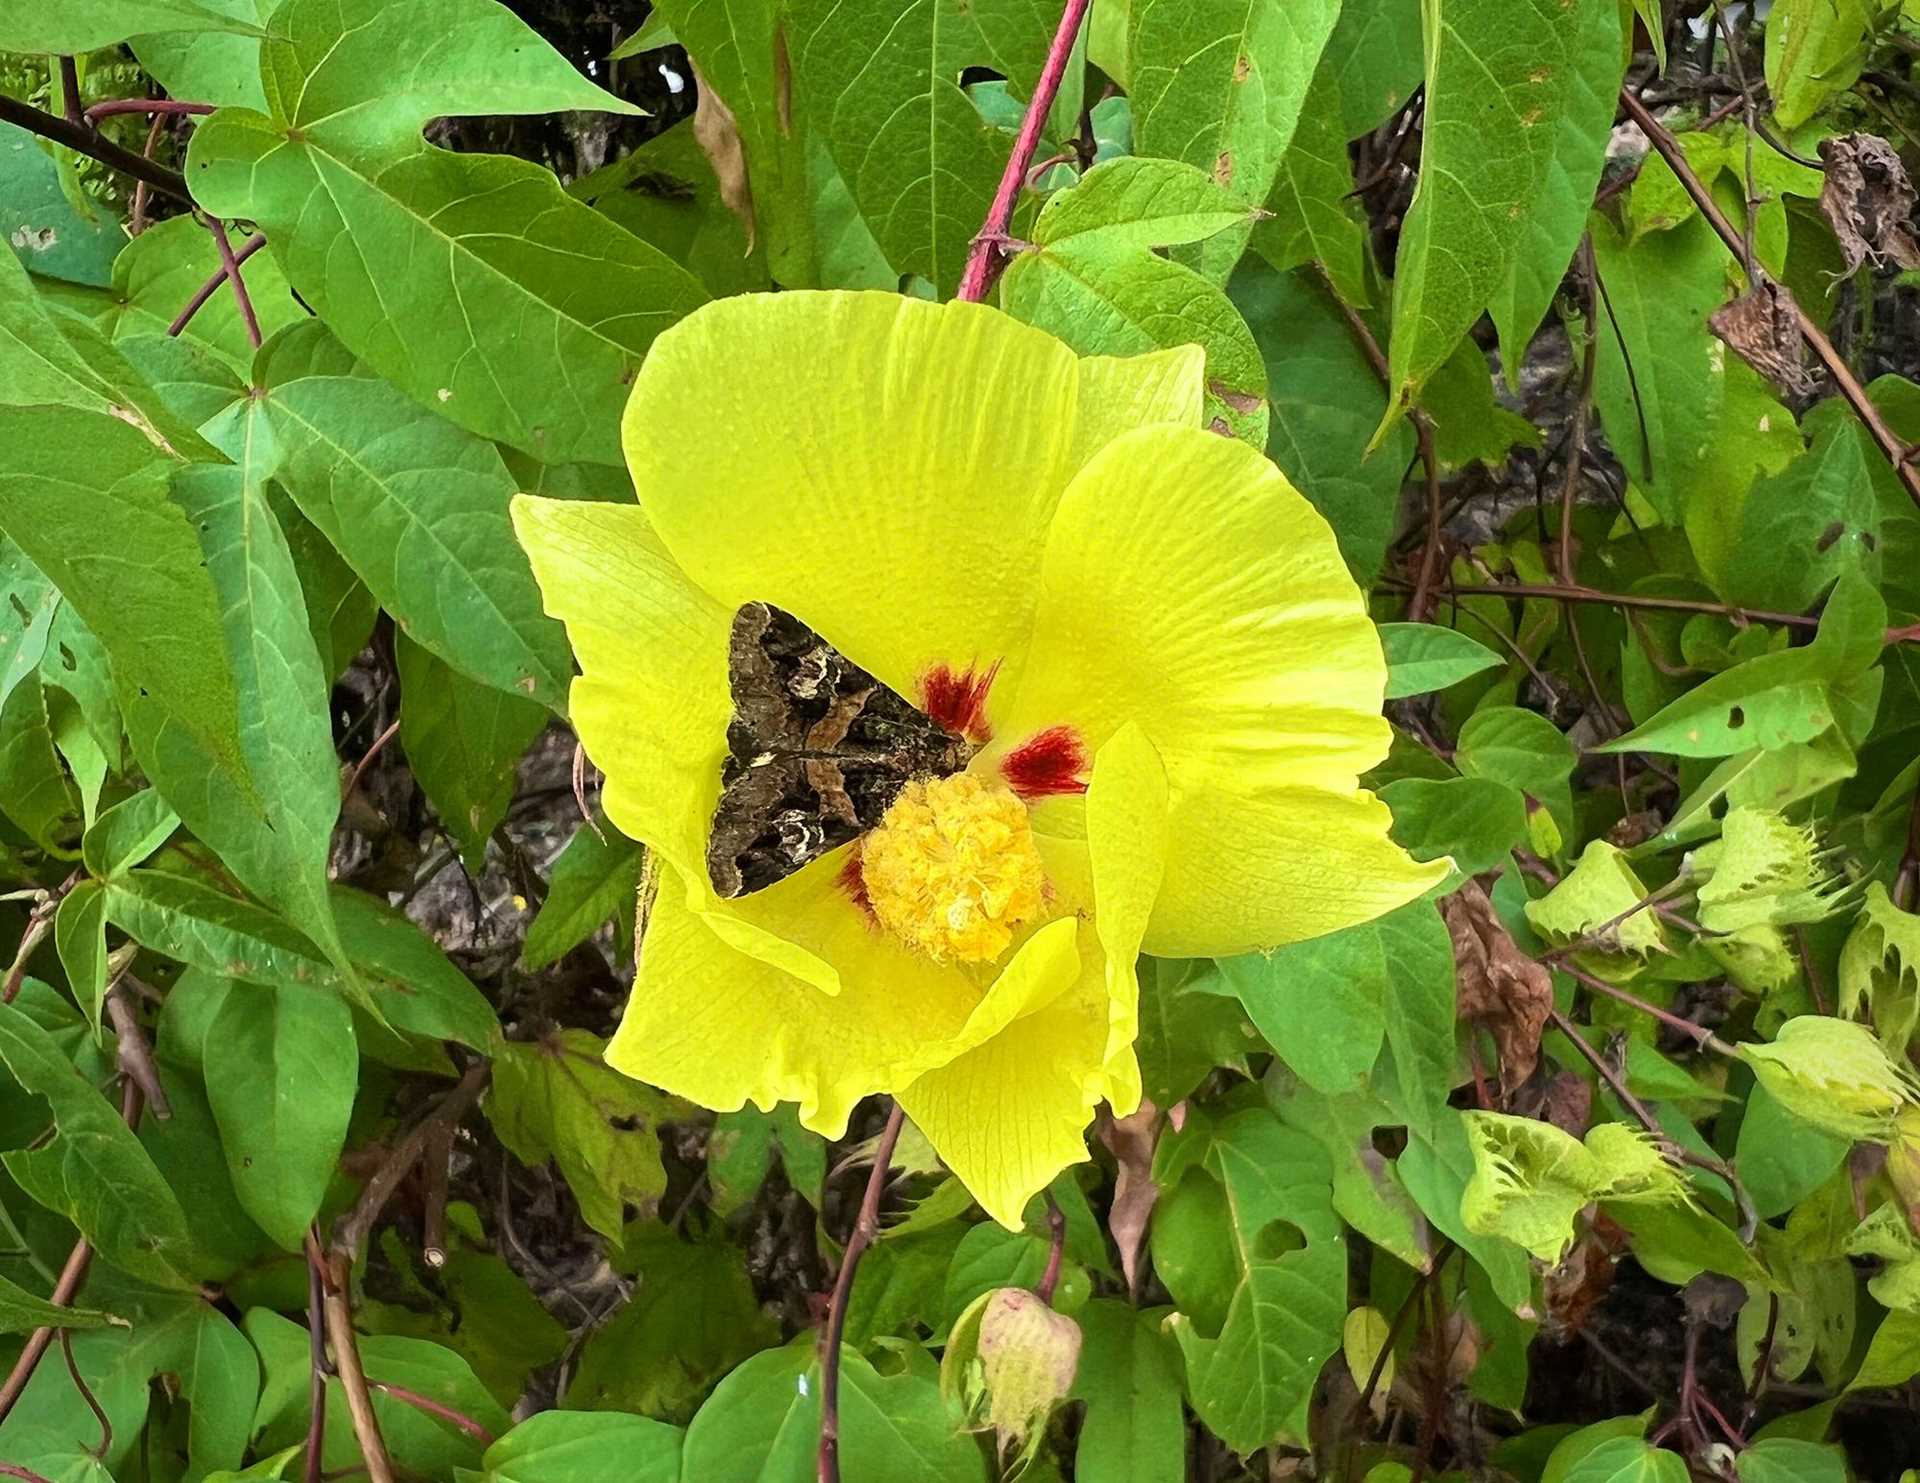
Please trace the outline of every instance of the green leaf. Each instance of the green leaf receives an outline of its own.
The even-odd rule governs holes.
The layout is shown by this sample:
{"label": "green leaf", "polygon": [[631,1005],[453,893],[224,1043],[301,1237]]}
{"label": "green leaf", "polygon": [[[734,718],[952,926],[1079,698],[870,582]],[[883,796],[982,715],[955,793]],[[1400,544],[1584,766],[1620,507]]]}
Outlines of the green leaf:
{"label": "green leaf", "polygon": [[1073,1396],[1087,1404],[1075,1455],[1075,1476],[1079,1483],[1175,1483],[1185,1476],[1186,1436],[1181,1400],[1182,1384],[1178,1353],[1162,1329],[1163,1311],[1140,1312],[1112,1298],[1091,1302],[1078,1317],[1085,1335]]}
{"label": "green leaf", "polygon": [[[806,237],[785,247],[786,236],[763,240],[782,230],[778,221],[767,221],[751,245],[740,219],[725,207],[712,165],[695,138],[692,121],[687,119],[640,145],[630,153],[567,185],[568,193],[602,213],[636,237],[655,246],[693,273],[714,297],[769,288],[769,253],[781,258],[813,250]],[[752,177],[757,227],[768,208],[765,182],[757,173]],[[804,270],[799,278],[782,274],[786,285],[806,282]],[[737,16],[744,8],[734,4],[725,9]]]}
{"label": "green leaf", "polygon": [[[1509,386],[1517,387],[1527,346],[1547,313],[1582,235],[1603,169],[1628,53],[1622,42],[1622,12],[1617,0],[1578,0],[1565,56],[1566,80],[1551,103],[1527,93],[1527,109],[1509,133],[1552,132],[1551,151],[1503,282],[1490,299],[1489,311],[1496,328]],[[1535,106],[1552,113],[1551,119],[1533,115]]]}
{"label": "green leaf", "polygon": [[[189,214],[151,225],[123,248],[113,265],[114,307],[96,323],[114,342],[166,334],[181,308],[222,264],[210,232]],[[200,346],[243,377],[253,364],[253,349],[230,286],[223,285],[194,316],[180,336]],[[294,298],[271,254],[255,252],[240,268],[263,335],[308,318]]]}
{"label": "green leaf", "polygon": [[1884,643],[1885,605],[1867,581],[1847,572],[1836,586],[1812,644],[1752,658],[1702,682],[1628,734],[1593,749],[1599,751],[1650,751],[1690,757],[1731,756],[1757,746],[1769,750],[1812,741],[1840,721],[1842,732],[1864,731],[1878,703],[1879,682],[1870,671]]}
{"label": "green leaf", "polygon": [[1731,557],[1717,587],[1729,602],[1742,606],[1790,612],[1807,610],[1843,570],[1853,570],[1877,584],[1882,571],[1882,518],[1868,462],[1880,458],[1858,421],[1831,419],[1823,424],[1811,447],[1777,474],[1761,477],[1746,496],[1731,543]]}
{"label": "green leaf", "polygon": [[251,28],[220,13],[217,5],[197,3],[193,0],[62,0],[62,4],[13,7],[0,22],[0,51],[80,54],[113,45],[140,34],[175,31],[243,31]]}
{"label": "green leaf", "polygon": [[1788,1211],[1825,1182],[1845,1159],[1851,1141],[1794,1116],[1763,1087],[1756,1084],[1749,1090],[1734,1152],[1734,1161],[1749,1196],[1761,1218],[1768,1219]]}
{"label": "green leaf", "polygon": [[325,684],[311,655],[304,616],[284,605],[287,592],[299,592],[284,546],[238,469],[204,465],[178,470],[146,434],[115,416],[49,407],[36,410],[0,410],[0,441],[36,451],[0,471],[0,525],[12,532],[109,650],[135,754],[165,800],[241,881],[294,920],[337,962],[342,958],[326,894],[326,853],[338,805]]}
{"label": "green leaf", "polygon": [[0,1005],[0,1055],[18,1087],[47,1100],[51,1116],[28,1145],[0,1154],[7,1171],[28,1196],[71,1220],[106,1259],[160,1286],[176,1286],[182,1277],[173,1263],[185,1259],[192,1246],[186,1216],[175,1194],[112,1104],[80,1076],[46,1031],[17,1004]]}
{"label": "green leaf", "polygon": [[1247,204],[1264,204],[1292,138],[1318,64],[1339,13],[1338,0],[1305,0],[1284,6],[1247,5],[1243,0],[1190,0],[1186,3],[1134,0],[1130,12],[1128,59],[1136,152],[1181,160],[1200,169]]}
{"label": "green leaf", "polygon": [[[260,77],[261,36],[214,31],[145,33],[130,38],[129,45],[142,65],[171,97],[263,109],[267,104]],[[278,0],[197,0],[202,7],[263,28],[278,6]]]}
{"label": "green leaf", "polygon": [[1142,956],[1138,962],[1140,1032],[1136,1045],[1145,1096],[1164,1109],[1187,1098],[1216,1066],[1244,1066],[1246,1054],[1260,1043],[1214,964],[1203,960],[1168,960]]}
{"label": "green leaf", "polygon": [[[1039,1283],[1050,1258],[1049,1242],[1029,1232],[1013,1232],[989,1221],[969,1227],[955,1250],[945,1277],[938,1313],[942,1321],[941,1334],[958,1322],[980,1297],[1004,1287],[1034,1287]],[[1065,1262],[1054,1305],[1063,1311],[1075,1311],[1085,1299],[1089,1284],[1085,1269],[1070,1259]]]}
{"label": "green leaf", "polygon": [[778,1330],[758,1308],[740,1251],[718,1243],[686,1242],[656,1223],[634,1226],[628,1235],[624,1264],[640,1273],[640,1288],[624,1307],[589,1339],[565,1398],[569,1406],[604,1410],[627,1410],[674,1421],[686,1420],[716,1381],[777,1340]]}
{"label": "green leaf", "polygon": [[45,691],[37,672],[15,687],[0,706],[0,810],[41,848],[64,857],[72,857],[81,827],[80,801],[56,752]]}
{"label": "green leaf", "polygon": [[1686,1463],[1679,1454],[1653,1447],[1639,1436],[1622,1436],[1606,1439],[1556,1476],[1556,1483],[1686,1483],[1690,1476]]}
{"label": "green leaf", "polygon": [[1847,1392],[1905,1385],[1920,1369],[1920,1314],[1895,1309],[1886,1315],[1875,1332],[1858,1370],[1846,1387]]}
{"label": "green leaf", "polygon": [[395,642],[402,697],[400,740],[416,778],[456,843],[469,870],[478,872],[489,837],[505,817],[514,792],[519,758],[545,726],[549,714],[541,704],[467,679],[401,633]]}
{"label": "green leaf", "polygon": [[[1738,467],[1717,466],[1716,438],[1728,397],[1727,353],[1705,328],[1706,319],[1728,298],[1726,250],[1703,220],[1693,219],[1672,231],[1649,235],[1629,245],[1598,212],[1588,222],[1602,294],[1596,336],[1595,405],[1607,437],[1636,486],[1670,520],[1679,519],[1693,482],[1712,468],[1719,479],[1738,478]],[[1755,428],[1745,425],[1738,433],[1751,442]]]}
{"label": "green leaf", "polygon": [[[345,989],[338,972],[301,933],[273,914],[193,877],[155,869],[129,871],[106,884],[109,919],[143,944],[190,966],[257,984]],[[450,1039],[480,1050],[488,1049],[498,1028],[490,1005],[438,947],[404,916],[364,893],[337,886],[331,897],[343,945],[390,1026],[432,1039]]]}
{"label": "green leaf", "polygon": [[1377,791],[1394,813],[1393,838],[1421,861],[1449,856],[1462,876],[1469,876],[1500,867],[1512,849],[1529,841],[1524,795],[1511,785],[1484,776],[1442,779],[1400,778]]}
{"label": "green leaf", "polygon": [[1081,354],[1127,355],[1198,342],[1206,350],[1206,415],[1213,423],[1259,448],[1265,446],[1268,428],[1266,369],[1250,329],[1226,294],[1194,270],[1144,250],[1070,245],[1021,254],[1002,278],[1003,303],[1010,314],[1060,337]]}
{"label": "green leaf", "polygon": [[233,1185],[243,1208],[284,1249],[297,1252],[325,1194],[344,1143],[358,1079],[358,1051],[346,1002],[328,991],[284,986],[227,994],[208,1031],[219,1052],[219,1063],[206,1084]]}
{"label": "green leaf", "polygon": [[1837,1445],[1780,1437],[1758,1440],[1735,1459],[1735,1472],[1742,1483],[1847,1483],[1849,1471],[1844,1450]]}
{"label": "green leaf", "polygon": [[553,1158],[580,1203],[582,1219],[617,1246],[622,1238],[625,1203],[638,1207],[643,1216],[652,1214],[666,1186],[657,1129],[674,1105],[669,1097],[612,1069],[603,1059],[604,1043],[584,1030],[559,1030],[533,1043],[507,1042],[498,1048],[486,1113],[500,1139],[522,1163],[536,1167]]}
{"label": "green leaf", "polygon": [[[682,1476],[706,1483],[810,1483],[814,1477],[820,1414],[817,1336],[808,1331],[780,1349],[760,1353],[736,1368],[720,1383],[687,1430]],[[955,1432],[932,1374],[911,1368],[884,1377],[858,1352],[846,1347],[841,1358],[840,1425],[842,1471],[848,1479],[914,1479],[918,1483],[986,1483],[990,1476],[986,1454],[970,1437]]]}
{"label": "green leaf", "polygon": [[110,282],[114,257],[127,243],[126,234],[103,206],[83,195],[75,199],[62,189],[59,164],[36,137],[11,123],[0,122],[0,236],[33,274],[102,287]]}
{"label": "green leaf", "polygon": [[528,563],[512,534],[507,507],[516,485],[493,447],[408,402],[383,382],[358,377],[316,376],[275,385],[262,404],[282,457],[276,476],[412,640],[475,681],[558,708],[562,705],[573,667],[561,625],[546,616]]}
{"label": "green leaf", "polygon": [[488,1448],[482,1459],[483,1483],[596,1483],[615,1475],[632,1483],[680,1483],[681,1432],[644,1417],[605,1412],[544,1411],[527,1418]]}
{"label": "green leaf", "polygon": [[1141,249],[1196,242],[1237,225],[1250,224],[1255,213],[1199,169],[1170,160],[1141,157],[1122,157],[1093,166],[1077,185],[1049,196],[1032,230],[1032,241],[1042,247],[1069,245],[1081,249]]}
{"label": "green leaf", "polygon": [[1456,470],[1478,461],[1493,470],[1505,466],[1514,447],[1538,447],[1541,443],[1540,431],[1525,418],[1505,408],[1495,398],[1492,373],[1485,354],[1471,338],[1460,340],[1453,353],[1424,385],[1419,402],[1434,424],[1434,449],[1443,470]]}
{"label": "green leaf", "polygon": [[1402,480],[1415,451],[1412,427],[1398,427],[1369,455],[1367,443],[1386,406],[1385,390],[1327,289],[1307,270],[1281,274],[1258,258],[1248,257],[1235,270],[1227,291],[1252,330],[1266,369],[1271,410],[1267,453],[1328,521],[1350,567],[1361,581],[1370,583],[1379,572],[1394,524]]}
{"label": "green leaf", "polygon": [[116,1325],[125,1326],[127,1321],[100,1310],[75,1308],[54,1304],[24,1289],[4,1277],[0,1277],[0,1333],[23,1334],[43,1326],[54,1326],[75,1331]]}
{"label": "green leaf", "polygon": [[592,936],[610,917],[634,912],[646,858],[643,847],[614,828],[598,810],[589,821],[583,822],[552,865],[546,898],[528,930],[522,951],[522,967],[531,972],[544,968]]}
{"label": "green leaf", "polygon": [[1477,672],[1503,664],[1501,657],[1465,633],[1437,625],[1418,623],[1385,623],[1378,627],[1388,667],[1386,699],[1397,699],[1444,689]]}
{"label": "green leaf", "polygon": [[1228,1117],[1209,1138],[1203,1161],[1225,1192],[1241,1277],[1217,1339],[1204,1337],[1184,1313],[1169,1321],[1186,1360],[1191,1399],[1202,1421],[1238,1452],[1250,1452],[1280,1436],[1296,1407],[1306,1398],[1323,1363],[1340,1345],[1345,1310],[1345,1250],[1331,1203],[1331,1173],[1325,1150],[1263,1109]]}
{"label": "green leaf", "polygon": [[[1518,333],[1544,279],[1557,279],[1579,236],[1579,217],[1564,219],[1572,202],[1589,203],[1610,129],[1612,98],[1595,101],[1604,69],[1619,70],[1617,0],[1579,0],[1574,4],[1511,5],[1510,0],[1430,0],[1424,126],[1418,186],[1402,232],[1395,276],[1390,361],[1395,398],[1388,416],[1401,416],[1487,307],[1506,290],[1522,252],[1547,251],[1547,259],[1528,269],[1524,313],[1517,292],[1510,301],[1503,336]],[[1596,9],[1612,13],[1614,41],[1595,56]]]}
{"label": "green leaf", "polygon": [[140,864],[166,841],[179,826],[179,817],[154,788],[146,788],[103,811],[83,837],[82,858],[89,874],[104,878]]}
{"label": "green leaf", "polygon": [[106,904],[103,888],[95,880],[82,880],[62,899],[56,912],[54,931],[57,952],[76,1000],[96,1029],[100,1025],[103,1002],[110,978],[105,940]]}
{"label": "green leaf", "polygon": [[[803,98],[883,256],[900,272],[918,274],[946,296],[957,286],[973,238],[985,218],[1012,147],[1010,135],[984,124],[960,82],[968,66],[989,65],[1020,86],[1030,86],[1044,54],[1049,32],[1028,0],[983,0],[961,7],[944,0],[802,0],[788,8],[786,35],[798,96]],[[770,61],[760,56],[755,65],[765,73]],[[707,11],[724,9],[708,0]]]}
{"label": "green leaf", "polygon": [[1777,0],[1766,20],[1764,75],[1772,99],[1775,124],[1782,129],[1793,129],[1813,116],[1833,97],[1850,89],[1858,78],[1865,59],[1865,42],[1873,17],[1866,0]]}
{"label": "green leaf", "polygon": [[[837,286],[816,278],[816,190],[811,170],[812,130],[793,121],[785,8],[768,0],[663,0],[646,20],[643,32],[663,22],[699,71],[695,86],[715,94],[731,113],[744,153],[752,210],[752,232],[744,234],[733,212],[709,206],[707,231],[716,236],[731,232],[737,262],[750,238],[761,261],[785,287]],[[646,157],[667,135],[634,151],[634,158]],[[666,245],[653,231],[635,231],[648,242]],[[726,291],[706,271],[701,273],[716,294]]]}
{"label": "green leaf", "polygon": [[1341,106],[1337,38],[1322,57],[1293,138],[1282,159],[1265,203],[1270,217],[1254,225],[1252,247],[1275,268],[1283,271],[1305,264],[1318,264],[1345,302],[1359,307],[1369,303],[1368,272],[1369,255],[1366,220],[1354,199],[1354,183]]}
{"label": "green leaf", "polygon": [[1352,140],[1377,128],[1401,108],[1424,80],[1424,48],[1420,0],[1344,0],[1339,19],[1324,55],[1336,62],[1344,138]]}
{"label": "green leaf", "polygon": [[1538,713],[1511,706],[1493,706],[1476,712],[1462,729],[1454,762],[1465,776],[1491,778],[1521,789],[1547,808],[1565,839],[1575,838],[1570,778],[1577,761],[1572,746],[1558,728]]}

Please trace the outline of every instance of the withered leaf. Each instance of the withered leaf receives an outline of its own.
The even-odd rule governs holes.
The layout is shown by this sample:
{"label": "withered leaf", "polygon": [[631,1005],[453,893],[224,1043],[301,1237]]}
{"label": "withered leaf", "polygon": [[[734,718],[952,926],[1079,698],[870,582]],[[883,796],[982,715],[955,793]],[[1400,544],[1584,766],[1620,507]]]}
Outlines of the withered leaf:
{"label": "withered leaf", "polygon": [[692,69],[698,91],[692,133],[715,171],[722,201],[740,221],[751,254],[756,238],[756,220],[745,150],[735,115],[695,65]]}
{"label": "withered leaf", "polygon": [[1819,205],[1832,228],[1844,256],[1848,274],[1866,263],[1910,269],[1920,267],[1920,248],[1911,226],[1917,194],[1895,149],[1884,138],[1863,132],[1821,140],[1819,151],[1826,168]]}
{"label": "withered leaf", "polygon": [[1806,395],[1814,389],[1814,379],[1802,363],[1803,339],[1796,302],[1786,287],[1760,274],[1747,292],[1715,312],[1708,320],[1708,328],[1757,372],[1791,397]]}
{"label": "withered leaf", "polygon": [[1118,1250],[1129,1293],[1137,1293],[1139,1256],[1146,1237],[1149,1218],[1159,1192],[1150,1172],[1158,1134],[1160,1112],[1151,1100],[1143,1098],[1138,1109],[1127,1117],[1103,1120],[1098,1135],[1116,1159],[1118,1174],[1107,1226]]}
{"label": "withered leaf", "polygon": [[1553,1001],[1550,971],[1520,951],[1501,922],[1484,890],[1475,882],[1470,882],[1440,903],[1456,959],[1459,1017],[1485,1026],[1493,1036],[1500,1058],[1503,1090],[1511,1091],[1531,1075],[1538,1061],[1541,1035]]}

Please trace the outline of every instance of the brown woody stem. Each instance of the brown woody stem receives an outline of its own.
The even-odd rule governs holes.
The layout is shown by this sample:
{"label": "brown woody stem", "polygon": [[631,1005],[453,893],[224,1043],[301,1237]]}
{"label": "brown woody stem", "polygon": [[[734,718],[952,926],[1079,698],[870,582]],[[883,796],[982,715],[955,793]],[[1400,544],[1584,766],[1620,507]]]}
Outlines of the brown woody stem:
{"label": "brown woody stem", "polygon": [[903,1109],[895,1103],[874,1152],[874,1162],[852,1232],[849,1237],[831,1295],[822,1340],[821,1369],[821,1416],[817,1465],[817,1483],[840,1483],[838,1390],[842,1340],[855,1273],[865,1251],[879,1233],[879,1205],[885,1187],[891,1159],[906,1119]]}

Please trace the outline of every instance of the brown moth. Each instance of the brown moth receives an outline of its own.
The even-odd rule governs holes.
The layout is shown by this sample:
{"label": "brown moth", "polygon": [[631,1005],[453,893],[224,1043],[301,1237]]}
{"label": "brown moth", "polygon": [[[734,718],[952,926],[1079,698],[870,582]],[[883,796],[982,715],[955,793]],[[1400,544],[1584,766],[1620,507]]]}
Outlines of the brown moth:
{"label": "brown moth", "polygon": [[729,677],[734,713],[728,727],[723,792],[713,815],[707,858],[710,881],[721,898],[740,897],[765,888],[875,827],[911,778],[949,776],[965,768],[974,748],[840,653],[830,642],[787,611],[758,601],[737,610],[729,639]]}

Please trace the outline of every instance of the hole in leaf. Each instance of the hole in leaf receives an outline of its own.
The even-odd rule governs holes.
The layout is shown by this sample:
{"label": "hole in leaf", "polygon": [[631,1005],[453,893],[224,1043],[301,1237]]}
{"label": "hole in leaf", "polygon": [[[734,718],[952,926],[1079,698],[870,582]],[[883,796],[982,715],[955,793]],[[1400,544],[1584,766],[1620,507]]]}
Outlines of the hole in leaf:
{"label": "hole in leaf", "polygon": [[1730,729],[1740,729],[1745,723],[1745,716],[1743,708],[1736,704],[1729,711],[1727,724]]}

